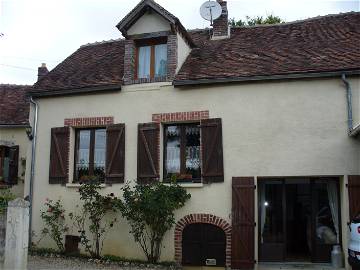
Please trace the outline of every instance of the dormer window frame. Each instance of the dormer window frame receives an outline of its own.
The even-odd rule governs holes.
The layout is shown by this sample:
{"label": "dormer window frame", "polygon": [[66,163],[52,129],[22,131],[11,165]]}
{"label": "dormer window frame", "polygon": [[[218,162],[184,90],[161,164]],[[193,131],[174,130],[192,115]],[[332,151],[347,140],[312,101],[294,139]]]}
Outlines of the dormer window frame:
{"label": "dormer window frame", "polygon": [[[155,49],[156,45],[167,45],[168,37],[166,36],[161,36],[161,37],[141,39],[134,40],[135,44],[135,57],[134,76],[135,80],[152,80],[156,79],[166,81],[167,77],[168,64],[167,53],[166,54],[166,62],[167,60],[165,74],[162,76],[156,76],[156,69],[155,71],[156,60]],[[140,48],[143,47],[148,47],[146,46],[150,46],[150,72],[149,77],[139,77],[139,58]],[[166,48],[166,53],[167,51],[167,47]]]}

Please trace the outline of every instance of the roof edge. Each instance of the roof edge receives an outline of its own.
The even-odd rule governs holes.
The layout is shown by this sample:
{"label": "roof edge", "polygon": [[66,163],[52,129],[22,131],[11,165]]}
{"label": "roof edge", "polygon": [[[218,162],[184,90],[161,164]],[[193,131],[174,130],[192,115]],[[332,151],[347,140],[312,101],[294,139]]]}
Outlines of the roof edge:
{"label": "roof edge", "polygon": [[30,127],[30,124],[0,124],[0,129],[3,128],[25,128]]}
{"label": "roof edge", "polygon": [[85,87],[79,88],[61,89],[49,90],[38,90],[30,91],[28,92],[29,96],[36,97],[48,97],[55,96],[74,95],[79,94],[94,93],[101,92],[116,91],[120,91],[121,89],[121,85],[117,84],[116,85],[96,86]]}
{"label": "roof edge", "polygon": [[266,75],[243,77],[217,78],[213,79],[181,80],[174,80],[173,83],[174,86],[183,87],[187,86],[204,85],[214,84],[229,83],[245,82],[256,81],[279,80],[294,79],[317,78],[331,77],[340,76],[343,74],[348,75],[360,75],[360,68],[355,70],[347,70],[324,72],[316,72],[298,73],[286,74],[270,75]]}

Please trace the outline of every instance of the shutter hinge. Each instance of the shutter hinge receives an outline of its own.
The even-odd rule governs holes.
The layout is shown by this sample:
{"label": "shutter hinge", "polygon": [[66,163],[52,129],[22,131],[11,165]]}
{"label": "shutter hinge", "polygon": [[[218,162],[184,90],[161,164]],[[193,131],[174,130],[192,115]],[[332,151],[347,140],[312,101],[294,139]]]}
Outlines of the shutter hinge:
{"label": "shutter hinge", "polygon": [[257,260],[254,260],[255,265],[257,262]]}
{"label": "shutter hinge", "polygon": [[254,224],[255,228],[257,225],[257,223],[255,221]]}
{"label": "shutter hinge", "polygon": [[348,183],[344,186],[346,186],[347,189],[348,187]]}
{"label": "shutter hinge", "polygon": [[256,185],[254,185],[254,190],[256,190]]}

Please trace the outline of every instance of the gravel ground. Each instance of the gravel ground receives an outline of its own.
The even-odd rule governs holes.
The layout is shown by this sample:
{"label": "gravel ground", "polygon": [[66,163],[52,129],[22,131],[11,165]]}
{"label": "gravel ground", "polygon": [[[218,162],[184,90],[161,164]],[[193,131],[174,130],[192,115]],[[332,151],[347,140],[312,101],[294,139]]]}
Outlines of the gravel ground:
{"label": "gravel ground", "polygon": [[139,265],[131,265],[130,263],[124,262],[123,265],[107,261],[108,262],[100,262],[92,260],[77,258],[69,258],[61,257],[63,258],[52,257],[30,256],[28,258],[28,270],[39,270],[37,269],[46,270],[53,270],[51,269],[62,270],[115,270],[113,269],[122,270],[140,270],[142,269],[153,270],[176,269],[172,267],[159,266]]}

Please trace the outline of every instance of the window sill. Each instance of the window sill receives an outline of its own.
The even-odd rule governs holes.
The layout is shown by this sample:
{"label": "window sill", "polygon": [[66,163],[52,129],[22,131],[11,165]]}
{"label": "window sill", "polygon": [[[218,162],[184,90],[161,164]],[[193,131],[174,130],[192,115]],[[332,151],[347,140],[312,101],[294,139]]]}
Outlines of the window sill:
{"label": "window sill", "polygon": [[[65,186],[68,188],[77,188],[81,187],[81,184],[77,183],[67,183]],[[104,184],[100,184],[100,188],[104,188],[108,186],[111,186],[106,184],[102,183]]]}
{"label": "window sill", "polygon": [[[180,186],[184,188],[201,188],[205,185],[202,183],[176,183]],[[167,182],[162,182],[166,185],[171,185]]]}

